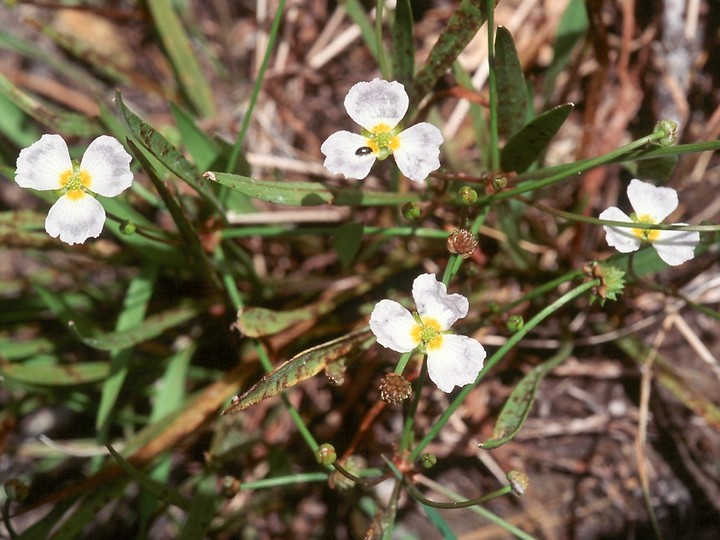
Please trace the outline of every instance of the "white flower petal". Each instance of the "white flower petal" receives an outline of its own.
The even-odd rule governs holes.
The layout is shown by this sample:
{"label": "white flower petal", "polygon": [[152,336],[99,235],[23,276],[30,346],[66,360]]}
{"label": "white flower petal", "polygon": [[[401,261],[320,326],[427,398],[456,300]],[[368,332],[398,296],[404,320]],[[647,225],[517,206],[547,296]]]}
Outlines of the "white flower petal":
{"label": "white flower petal", "polygon": [[440,151],[439,147],[443,142],[443,138],[439,129],[431,124],[422,122],[405,130],[398,135],[399,147],[393,154],[399,169],[408,178],[417,182],[423,182],[430,172],[437,170],[440,166],[439,155]]}
{"label": "white flower petal", "polygon": [[410,312],[397,302],[385,299],[377,303],[371,315],[369,323],[371,330],[375,335],[379,344],[394,351],[404,353],[415,349],[419,344],[419,340],[413,337],[413,331],[418,325]]}
{"label": "white flower petal", "polygon": [[77,199],[72,199],[66,195],[60,197],[50,209],[45,224],[46,231],[53,238],[60,236],[60,240],[69,244],[82,243],[89,237],[98,238],[105,221],[105,212],[101,204],[92,196],[85,194]]}
{"label": "white flower petal", "polygon": [[448,334],[443,336],[443,345],[438,349],[428,353],[427,363],[429,376],[439,389],[445,392],[451,392],[455,386],[463,386],[474,382],[483,366],[486,352],[482,345],[475,339],[464,336]]}
{"label": "white flower petal", "polygon": [[104,135],[97,138],[89,145],[84,154],[80,166],[81,170],[85,170],[90,176],[90,182],[88,189],[95,193],[109,197],[114,197],[131,186],[133,179],[133,174],[130,169],[129,164],[132,158],[125,150],[118,140],[112,137]]}
{"label": "white flower petal", "polygon": [[339,131],[329,136],[321,146],[321,151],[326,157],[324,164],[325,168],[333,174],[341,174],[350,179],[364,179],[369,173],[372,166],[376,159],[374,153],[357,155],[357,149],[366,146],[367,139],[363,136],[346,131]]}
{"label": "white flower petal", "polygon": [[674,189],[665,187],[658,187],[652,184],[641,181],[637,179],[632,179],[627,190],[627,194],[634,211],[639,216],[650,216],[656,225],[660,223],[678,207],[678,197],[677,193]]}
{"label": "white flower petal", "polygon": [[375,79],[369,82],[359,82],[350,89],[344,101],[345,108],[349,115],[357,124],[370,131],[379,124],[386,124],[389,128],[393,128],[401,121],[408,109],[409,99],[402,84],[394,81],[386,81],[379,79]]}
{"label": "white flower petal", "polygon": [[[701,239],[698,231],[677,231],[665,230],[663,231],[658,231],[658,239],[652,242],[653,246],[662,260],[672,266],[676,266],[694,258],[694,249]],[[681,223],[675,225],[686,225]]]}
{"label": "white flower petal", "polygon": [[[609,245],[615,248],[622,253],[628,253],[638,250],[643,241],[633,233],[631,228],[619,227],[603,226],[606,233],[606,240]],[[613,221],[632,222],[630,217],[616,207],[610,207],[602,212],[599,216],[600,219]]]}
{"label": "white flower petal", "polygon": [[442,330],[446,330],[459,319],[466,316],[469,308],[468,299],[459,294],[448,295],[446,286],[441,282],[437,280],[434,274],[423,274],[414,279],[412,294],[421,317],[430,317],[438,321]]}
{"label": "white flower petal", "polygon": [[72,171],[72,164],[67,146],[65,142],[60,135],[54,135],[46,134],[30,146],[21,150],[17,160],[15,181],[23,188],[31,188],[39,190],[53,190],[62,188],[60,181],[61,175],[69,170]]}

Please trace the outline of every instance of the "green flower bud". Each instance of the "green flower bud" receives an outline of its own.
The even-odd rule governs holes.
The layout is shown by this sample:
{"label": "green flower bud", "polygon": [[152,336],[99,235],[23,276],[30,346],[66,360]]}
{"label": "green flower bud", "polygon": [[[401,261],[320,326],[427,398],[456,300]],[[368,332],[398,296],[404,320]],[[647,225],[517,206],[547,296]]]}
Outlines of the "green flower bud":
{"label": "green flower bud", "polygon": [[458,193],[459,198],[464,204],[468,205],[472,205],[477,201],[478,197],[477,193],[474,189],[469,186],[463,186]]}
{"label": "green flower bud", "polygon": [[414,221],[418,219],[421,215],[421,211],[417,204],[413,202],[409,202],[404,205],[401,210],[403,216],[406,220],[410,221]]}
{"label": "green flower bud", "polygon": [[517,332],[523,328],[524,324],[524,320],[522,316],[517,314],[515,315],[511,315],[508,319],[506,325],[508,330],[513,333]]}
{"label": "green flower bud", "polygon": [[657,123],[655,127],[655,131],[662,131],[665,136],[657,141],[661,146],[669,146],[675,143],[677,136],[677,125],[674,121],[668,120],[662,120]]}
{"label": "green flower bud", "polygon": [[504,176],[495,176],[492,180],[492,185],[493,189],[497,191],[501,191],[505,189],[508,185],[508,181],[506,177]]}
{"label": "green flower bud", "polygon": [[437,462],[437,458],[435,454],[427,453],[422,455],[421,459],[421,463],[424,469],[429,469],[434,466]]}
{"label": "green flower bud", "polygon": [[337,459],[337,455],[334,446],[328,443],[324,443],[315,451],[315,456],[319,464],[326,466],[332,465]]}
{"label": "green flower bud", "polygon": [[133,235],[136,231],[136,225],[133,223],[129,221],[125,221],[120,225],[120,229],[121,233],[128,236]]}

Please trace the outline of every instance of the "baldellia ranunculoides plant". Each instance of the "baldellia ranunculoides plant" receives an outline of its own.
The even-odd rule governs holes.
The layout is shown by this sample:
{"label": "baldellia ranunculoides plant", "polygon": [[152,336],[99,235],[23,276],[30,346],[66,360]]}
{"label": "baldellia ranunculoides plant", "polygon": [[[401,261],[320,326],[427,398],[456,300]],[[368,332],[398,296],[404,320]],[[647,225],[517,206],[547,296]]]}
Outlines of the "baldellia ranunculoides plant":
{"label": "baldellia ranunculoides plant", "polygon": [[[160,102],[171,101],[170,112],[134,113],[121,98],[141,110],[159,100],[120,80],[114,106],[103,100],[98,117],[48,116],[43,102],[19,99],[0,128],[3,140],[19,141],[5,166],[8,186],[23,201],[34,192],[36,208],[0,216],[0,233],[32,272],[2,284],[3,303],[0,348],[4,426],[20,425],[20,446],[30,439],[27,419],[60,405],[72,421],[61,442],[38,451],[35,436],[19,464],[61,478],[67,458],[80,465],[72,487],[47,494],[56,505],[47,523],[34,524],[28,536],[75,538],[79,531],[98,531],[98,517],[115,512],[109,523],[132,523],[133,534],[233,538],[256,526],[260,536],[353,535],[348,525],[365,519],[369,537],[389,538],[408,515],[425,520],[421,536],[453,536],[443,510],[464,508],[503,527],[509,537],[530,538],[531,518],[518,527],[500,517],[508,506],[493,499],[529,494],[542,503],[548,486],[532,482],[548,453],[533,453],[532,441],[518,438],[538,396],[548,404],[545,376],[570,357],[590,371],[603,343],[635,339],[626,323],[637,295],[650,290],[680,306],[696,307],[685,289],[686,274],[704,276],[718,250],[714,226],[702,224],[684,178],[656,172],[680,154],[718,149],[720,142],[676,145],[673,122],[645,125],[641,114],[633,128],[648,133],[609,152],[578,161],[569,155],[594,155],[589,147],[547,152],[555,137],[583,145],[575,130],[593,110],[580,87],[553,88],[559,64],[547,70],[547,88],[535,96],[544,66],[527,82],[508,28],[488,33],[490,82],[478,89],[458,56],[492,14],[491,2],[461,1],[428,50],[413,30],[416,3],[405,0],[375,6],[375,37],[361,2],[339,2],[363,35],[319,70],[312,55],[286,72],[274,46],[278,37],[293,41],[293,19],[281,0],[271,26],[265,58],[241,81],[222,81],[234,91],[219,117],[207,84],[223,76],[201,77],[192,50],[223,54],[224,45],[172,47],[183,28],[159,2],[148,2],[149,40],[172,66]],[[500,477],[486,473],[483,454],[509,443],[525,446]],[[699,410],[712,410],[681,376],[665,389]],[[25,495],[25,485],[10,481],[4,515],[6,525]],[[584,173],[607,167],[604,183],[589,197],[581,196]],[[15,120],[16,111],[32,111],[44,127],[36,132]],[[0,75],[0,97],[28,96]],[[556,53],[557,62],[594,49],[580,46]],[[455,491],[444,473],[460,471],[467,482]],[[69,443],[75,439],[91,447],[89,457]],[[579,44],[558,33],[558,48]],[[610,127],[592,124],[598,139]],[[566,94],[579,103],[553,103]],[[674,373],[666,361],[661,374]]]}

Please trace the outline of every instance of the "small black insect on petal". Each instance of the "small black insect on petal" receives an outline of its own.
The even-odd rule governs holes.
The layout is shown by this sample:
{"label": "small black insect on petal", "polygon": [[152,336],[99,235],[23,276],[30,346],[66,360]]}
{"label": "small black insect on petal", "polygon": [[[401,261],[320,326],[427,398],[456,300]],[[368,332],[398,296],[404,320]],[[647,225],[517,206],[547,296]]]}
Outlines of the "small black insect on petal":
{"label": "small black insect on petal", "polygon": [[358,156],[368,155],[368,154],[372,153],[372,149],[370,147],[364,146],[359,148],[358,148],[355,153]]}

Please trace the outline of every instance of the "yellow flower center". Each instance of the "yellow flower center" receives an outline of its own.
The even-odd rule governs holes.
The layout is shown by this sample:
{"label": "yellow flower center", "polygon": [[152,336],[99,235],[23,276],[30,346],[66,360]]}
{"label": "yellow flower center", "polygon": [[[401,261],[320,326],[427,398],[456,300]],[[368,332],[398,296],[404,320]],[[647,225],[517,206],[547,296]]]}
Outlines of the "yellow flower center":
{"label": "yellow flower center", "polygon": [[425,349],[427,351],[437,350],[442,346],[443,340],[443,335],[441,327],[438,321],[433,318],[428,317],[426,318],[421,318],[421,322],[414,327],[412,331],[412,336],[415,342],[419,342],[421,348]]}
{"label": "yellow flower center", "polygon": [[366,140],[366,146],[372,149],[373,153],[380,159],[384,159],[391,153],[397,150],[400,146],[400,142],[397,136],[396,130],[384,123],[380,123],[375,126],[369,131],[369,135]]}
{"label": "yellow flower center", "polygon": [[91,184],[91,178],[88,172],[84,170],[80,170],[78,167],[74,167],[74,171],[69,169],[60,175],[60,182],[61,188],[65,190],[68,197],[72,200],[78,200],[85,196]]}
{"label": "yellow flower center", "polygon": [[[654,242],[659,236],[660,230],[642,229],[635,228],[631,230],[634,235],[642,240],[650,242]],[[657,224],[650,215],[645,214],[643,215],[635,216],[631,216],[634,222],[644,224]]]}

